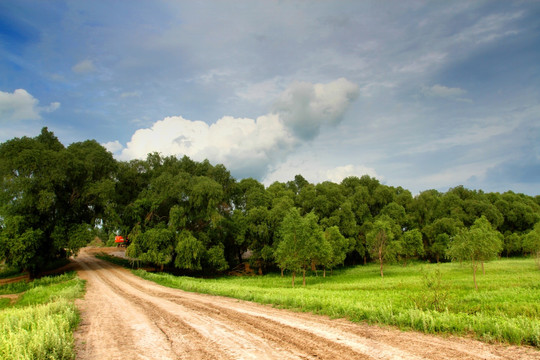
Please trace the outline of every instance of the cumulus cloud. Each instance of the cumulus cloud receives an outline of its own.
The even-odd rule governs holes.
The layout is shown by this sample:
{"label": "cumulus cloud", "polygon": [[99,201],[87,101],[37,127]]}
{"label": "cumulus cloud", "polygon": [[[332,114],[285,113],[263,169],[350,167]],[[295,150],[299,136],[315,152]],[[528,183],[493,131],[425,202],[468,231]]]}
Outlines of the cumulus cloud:
{"label": "cumulus cloud", "polygon": [[106,143],[100,144],[106,149],[113,154],[118,152],[123,149],[123,147],[121,143],[117,140],[115,141],[111,141]]}
{"label": "cumulus cloud", "polygon": [[297,82],[293,84],[279,97],[274,106],[273,111],[280,116],[286,126],[291,129],[296,136],[304,140],[309,140],[315,138],[319,133],[321,125],[336,125],[341,121],[344,114],[351,102],[357,98],[359,94],[359,89],[357,85],[343,78],[337,80],[327,84],[313,84],[305,82]]}
{"label": "cumulus cloud", "polygon": [[[137,130],[118,157],[123,160],[146,157],[149,152],[158,152],[164,155],[187,156],[195,160],[209,159],[212,163],[224,163],[236,177],[248,177],[263,178],[271,167],[284,161],[303,141],[313,139],[318,133],[321,126],[325,124],[334,126],[340,122],[348,106],[358,95],[358,89],[356,85],[343,78],[327,84],[294,83],[280,98],[273,112],[254,119],[225,116],[210,125],[201,121],[192,121],[179,116],[168,117],[154,123],[151,127]],[[103,145],[110,149],[114,149],[118,152],[117,141]]]}
{"label": "cumulus cloud", "polygon": [[277,161],[288,153],[297,145],[297,141],[283,125],[277,115],[265,115],[255,119],[243,118],[223,117],[213,124],[209,125],[201,121],[191,121],[180,116],[168,117],[155,123],[151,128],[137,130],[121,153],[119,157],[124,160],[136,158],[145,158],[148,153],[156,151],[164,155],[186,155],[193,159],[200,161],[208,159],[215,163],[223,163],[238,176],[253,176],[258,177],[265,173],[269,165]]}
{"label": "cumulus cloud", "polygon": [[37,106],[40,102],[24,89],[17,89],[12,93],[0,91],[0,121],[10,121],[33,120],[37,120],[41,119],[40,112],[51,112],[57,110],[60,106],[60,102],[54,102],[44,107]]}
{"label": "cumulus cloud", "polygon": [[95,71],[95,66],[92,60],[83,60],[72,67],[72,71],[76,73],[87,73]]}

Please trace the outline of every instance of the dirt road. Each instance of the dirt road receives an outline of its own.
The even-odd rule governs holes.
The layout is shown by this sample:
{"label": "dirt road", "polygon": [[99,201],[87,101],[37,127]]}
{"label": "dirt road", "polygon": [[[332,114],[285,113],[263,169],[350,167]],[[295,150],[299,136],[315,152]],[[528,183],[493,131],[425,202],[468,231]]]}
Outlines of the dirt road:
{"label": "dirt road", "polygon": [[160,286],[132,275],[129,271],[94,257],[89,249],[84,249],[77,259],[79,275],[87,281],[87,292],[85,298],[77,303],[81,310],[81,323],[75,335],[76,341],[77,359],[298,359],[526,359],[540,359],[540,351],[525,347],[510,347],[486,344],[468,339],[446,338],[352,323],[344,320],[332,320],[326,317],[288,311],[228,298],[190,293]]}

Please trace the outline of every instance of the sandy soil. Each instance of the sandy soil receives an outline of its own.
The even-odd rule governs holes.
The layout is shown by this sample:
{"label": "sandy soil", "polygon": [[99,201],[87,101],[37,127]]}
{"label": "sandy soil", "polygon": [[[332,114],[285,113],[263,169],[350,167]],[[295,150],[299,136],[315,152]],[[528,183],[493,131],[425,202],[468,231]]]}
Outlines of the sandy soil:
{"label": "sandy soil", "polygon": [[87,279],[87,292],[84,299],[77,302],[81,312],[81,323],[75,334],[77,359],[299,359],[534,359],[540,359],[540,351],[527,347],[492,345],[463,338],[434,336],[348,322],[315,315],[295,312],[228,298],[191,293],[164,287],[139,278],[122,268],[93,257],[91,249],[84,249],[76,260],[80,277]]}

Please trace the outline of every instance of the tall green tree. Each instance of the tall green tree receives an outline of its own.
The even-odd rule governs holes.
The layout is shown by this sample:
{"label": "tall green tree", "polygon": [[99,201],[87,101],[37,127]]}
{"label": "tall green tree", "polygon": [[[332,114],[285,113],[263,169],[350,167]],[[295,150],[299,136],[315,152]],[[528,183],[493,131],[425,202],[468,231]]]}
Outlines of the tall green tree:
{"label": "tall green tree", "polygon": [[477,219],[469,229],[462,229],[454,238],[450,244],[447,254],[452,260],[463,261],[470,261],[473,272],[473,278],[475,289],[478,289],[476,278],[476,273],[479,265],[496,257],[501,252],[503,247],[502,240],[503,236],[496,230],[494,230],[492,226],[486,218],[483,216]]}
{"label": "tall green tree", "polygon": [[384,262],[394,258],[398,244],[394,240],[395,235],[394,231],[395,227],[390,218],[386,216],[381,216],[375,220],[371,229],[366,236],[366,240],[369,251],[372,257],[378,259],[380,267],[380,271],[381,277],[384,277],[383,268]]}
{"label": "tall green tree", "polygon": [[303,286],[306,285],[305,277],[306,271],[311,265],[312,261],[322,256],[320,251],[325,251],[330,247],[327,241],[324,237],[321,229],[317,222],[317,216],[313,213],[306,214],[305,216],[301,216],[298,208],[291,208],[288,212],[283,221],[280,231],[282,238],[275,252],[275,257],[279,266],[292,271],[292,285],[294,288],[296,272],[301,270],[303,274]]}
{"label": "tall green tree", "polygon": [[540,221],[534,227],[534,229],[530,231],[524,236],[523,243],[523,249],[527,252],[535,256],[536,256],[537,262],[540,268]]}
{"label": "tall green tree", "polygon": [[400,249],[399,254],[403,257],[404,261],[404,266],[408,265],[407,264],[407,260],[412,257],[416,256],[420,256],[424,254],[424,245],[422,239],[422,233],[418,229],[414,229],[405,232],[401,238],[399,247]]}
{"label": "tall green tree", "polygon": [[0,237],[0,258],[12,265],[29,271],[33,275],[53,260],[73,255],[92,238],[92,229],[103,224],[111,193],[114,188],[113,179],[115,168],[115,162],[111,154],[95,141],[88,141],[72,144],[66,149],[47,128],[43,128],[40,135],[34,138],[15,138],[0,145],[0,216],[2,229]]}
{"label": "tall green tree", "polygon": [[132,242],[127,249],[127,254],[131,257],[136,258],[154,264],[160,268],[160,271],[163,271],[164,266],[172,262],[173,258],[173,251],[175,247],[175,242],[174,233],[170,230],[166,228],[152,228],[142,232],[138,233],[132,238]]}
{"label": "tall green tree", "polygon": [[336,266],[344,263],[349,248],[349,244],[347,240],[341,233],[337,226],[333,226],[324,230],[324,236],[331,248],[330,255],[329,259],[324,263],[324,278],[326,275],[326,269],[332,269]]}

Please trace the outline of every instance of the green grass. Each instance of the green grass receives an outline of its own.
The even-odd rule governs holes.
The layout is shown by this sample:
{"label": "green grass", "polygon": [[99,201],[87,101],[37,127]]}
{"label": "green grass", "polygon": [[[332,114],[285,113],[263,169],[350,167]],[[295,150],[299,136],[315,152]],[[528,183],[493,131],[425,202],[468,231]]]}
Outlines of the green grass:
{"label": "green grass", "polygon": [[73,348],[73,336],[72,332],[78,322],[78,314],[73,301],[84,293],[85,282],[76,277],[75,271],[58,276],[45,277],[28,283],[11,284],[0,286],[0,292],[21,293],[15,304],[10,304],[9,299],[1,299],[0,308],[0,359],[73,359],[75,355]]}
{"label": "green grass", "polygon": [[[404,329],[412,329],[428,333],[449,333],[464,336],[473,336],[484,341],[531,345],[540,348],[540,272],[532,259],[505,259],[486,263],[486,275],[477,274],[479,290],[475,292],[471,267],[454,263],[446,264],[410,264],[407,268],[399,265],[386,266],[384,280],[379,276],[377,264],[362,266],[336,271],[326,278],[311,276],[307,277],[307,287],[291,288],[291,276],[280,277],[278,273],[254,277],[226,277],[215,279],[205,279],[150,273],[135,269],[135,274],[163,285],[190,291],[227,296],[281,307],[327,315],[338,318],[346,318],[352,321],[392,325]],[[296,282],[301,284],[301,276]]]}

